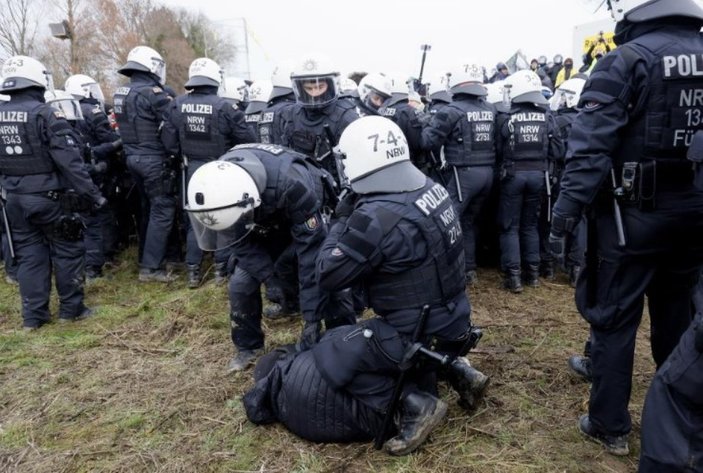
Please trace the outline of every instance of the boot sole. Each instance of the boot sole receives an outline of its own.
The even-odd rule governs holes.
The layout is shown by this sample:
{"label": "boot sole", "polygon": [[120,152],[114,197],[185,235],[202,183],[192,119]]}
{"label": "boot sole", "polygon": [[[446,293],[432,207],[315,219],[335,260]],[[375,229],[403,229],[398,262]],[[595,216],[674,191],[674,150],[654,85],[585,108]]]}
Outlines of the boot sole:
{"label": "boot sole", "polygon": [[419,431],[407,444],[404,448],[396,450],[392,448],[392,444],[388,444],[394,439],[388,440],[384,446],[384,450],[391,455],[398,456],[403,456],[413,452],[421,445],[425,442],[431,431],[435,429],[444,418],[447,412],[447,404],[441,400],[438,399],[434,410],[422,430]]}
{"label": "boot sole", "polygon": [[616,448],[609,445],[602,439],[598,437],[593,436],[584,431],[581,427],[580,422],[577,424],[577,428],[583,437],[592,442],[600,445],[609,453],[615,456],[629,456],[629,446],[627,445],[623,448]]}

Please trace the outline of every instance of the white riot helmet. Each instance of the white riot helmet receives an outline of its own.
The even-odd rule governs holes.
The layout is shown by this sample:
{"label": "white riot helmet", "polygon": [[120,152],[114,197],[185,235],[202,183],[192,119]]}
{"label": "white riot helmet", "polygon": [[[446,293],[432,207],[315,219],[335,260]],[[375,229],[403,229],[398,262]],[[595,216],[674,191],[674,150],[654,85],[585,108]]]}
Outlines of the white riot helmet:
{"label": "white riot helmet", "polygon": [[393,74],[389,76],[390,80],[391,89],[391,93],[395,95],[408,95],[410,92],[410,86],[408,82],[408,78],[397,74]]}
{"label": "white riot helmet", "polygon": [[703,20],[703,9],[696,0],[607,0],[608,7],[614,20],[618,22],[625,20],[636,23],[664,17],[689,17]]}
{"label": "white riot helmet", "polygon": [[464,64],[452,70],[449,74],[449,84],[453,94],[463,93],[478,96],[484,96],[488,93],[483,85],[484,77],[484,72],[482,67],[476,64]]}
{"label": "white riot helmet", "polygon": [[232,99],[237,102],[244,102],[248,101],[248,87],[244,79],[237,77],[226,77],[224,80],[222,85],[218,91],[218,95],[224,98]]}
{"label": "white riot helmet", "polygon": [[131,76],[134,71],[141,71],[151,73],[157,76],[161,85],[165,84],[166,76],[166,64],[160,54],[152,48],[145,46],[137,46],[130,51],[128,55],[126,64],[117,71],[124,76]]}
{"label": "white riot helmet", "polygon": [[65,90],[79,100],[86,98],[92,98],[97,100],[102,104],[104,104],[104,96],[100,86],[94,79],[89,76],[81,74],[75,74],[77,75],[72,75],[67,78],[64,85]]}
{"label": "white riot helmet", "polygon": [[191,63],[189,69],[189,79],[184,86],[187,89],[199,86],[211,86],[218,87],[222,84],[224,77],[224,73],[218,63],[208,58],[198,58]]}
{"label": "white riot helmet", "polygon": [[74,97],[74,95],[63,90],[56,89],[52,91],[45,91],[44,96],[46,103],[50,105],[58,111],[63,113],[64,117],[68,120],[74,121],[79,120],[85,120],[78,99]]}
{"label": "white riot helmet", "polygon": [[340,156],[344,174],[350,184],[353,191],[359,194],[402,192],[407,192],[421,188],[426,183],[426,176],[411,163],[407,140],[400,128],[389,119],[379,116],[365,116],[354,121],[346,127],[341,136],[337,150]]}
{"label": "white riot helmet", "polygon": [[291,80],[296,99],[303,107],[316,108],[321,108],[331,103],[338,98],[340,92],[339,77],[339,73],[337,69],[325,56],[316,54],[311,54],[299,61],[294,67],[291,74]]}
{"label": "white riot helmet", "polygon": [[504,81],[496,81],[496,82],[485,84],[487,94],[485,98],[486,102],[493,104],[497,104],[503,102],[504,96]]}
{"label": "white riot helmet", "polygon": [[270,99],[273,88],[272,82],[268,80],[254,81],[249,88],[249,102],[245,112],[247,114],[257,113],[265,109]]}
{"label": "white riot helmet", "polygon": [[254,227],[254,209],[261,204],[259,189],[250,174],[243,168],[229,161],[217,160],[206,163],[196,170],[187,185],[188,203],[185,208],[194,231],[199,247],[204,250],[211,251],[228,247],[245,237]]}
{"label": "white riot helmet", "polygon": [[342,77],[340,80],[340,92],[345,95],[356,94],[358,86],[356,82],[350,78],[346,77]]}
{"label": "white riot helmet", "polygon": [[582,78],[572,78],[565,81],[558,87],[550,101],[550,108],[555,111],[564,108],[574,108],[579,104],[580,96],[586,81]]}
{"label": "white riot helmet", "polygon": [[391,81],[384,75],[380,73],[369,73],[362,78],[358,86],[358,92],[360,100],[366,105],[374,110],[378,110],[383,103],[392,96],[391,89]]}
{"label": "white riot helmet", "polygon": [[428,83],[428,88],[427,92],[429,97],[432,99],[438,94],[447,95],[445,96],[452,97],[449,88],[449,77],[448,73],[445,73],[434,76]]}
{"label": "white riot helmet", "polygon": [[271,80],[273,87],[271,94],[271,99],[288,95],[293,93],[293,91],[291,79],[292,65],[285,63],[280,63],[274,70],[271,77]]}
{"label": "white riot helmet", "polygon": [[512,103],[531,103],[544,105],[549,103],[542,93],[542,85],[541,81],[536,73],[530,70],[520,70],[505,79],[505,85],[510,87],[510,99]]}
{"label": "white riot helmet", "polygon": [[2,83],[1,91],[13,91],[33,87],[39,87],[45,90],[53,90],[53,81],[52,76],[41,62],[33,58],[26,56],[12,56],[5,61],[0,72],[0,74],[4,79]]}

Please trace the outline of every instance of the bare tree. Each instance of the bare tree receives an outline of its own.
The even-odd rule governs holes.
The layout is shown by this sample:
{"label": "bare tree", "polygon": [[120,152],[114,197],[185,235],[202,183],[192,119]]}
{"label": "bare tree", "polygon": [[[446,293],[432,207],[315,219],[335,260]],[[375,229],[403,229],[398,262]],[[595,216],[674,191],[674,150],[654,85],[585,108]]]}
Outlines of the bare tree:
{"label": "bare tree", "polygon": [[224,30],[218,29],[210,19],[200,12],[196,13],[189,10],[182,9],[178,13],[178,21],[185,37],[188,43],[198,57],[208,57],[216,61],[222,66],[226,65],[234,59],[236,47],[231,36],[227,34]]}
{"label": "bare tree", "polygon": [[4,0],[4,4],[0,9],[3,13],[0,16],[0,59],[4,59],[13,55],[32,55],[36,36],[39,17],[35,14],[35,10],[39,8],[43,2],[40,0]]}

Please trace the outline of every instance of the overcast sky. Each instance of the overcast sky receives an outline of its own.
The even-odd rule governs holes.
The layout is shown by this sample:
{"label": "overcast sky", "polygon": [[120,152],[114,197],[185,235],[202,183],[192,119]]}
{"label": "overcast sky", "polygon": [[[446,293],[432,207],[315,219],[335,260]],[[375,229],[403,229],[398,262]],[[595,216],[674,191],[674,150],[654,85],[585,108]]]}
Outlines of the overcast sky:
{"label": "overcast sky", "polygon": [[[426,69],[429,74],[442,72],[452,65],[474,61],[490,69],[499,61],[503,61],[521,48],[529,60],[544,53],[550,60],[557,53],[572,57],[573,26],[610,17],[605,7],[594,13],[601,0],[486,0],[263,0],[234,1],[210,0],[161,0],[164,4],[202,11],[220,26],[242,24],[237,18],[245,18],[248,27],[249,65],[251,79],[266,78],[279,61],[301,57],[307,52],[314,51],[330,55],[344,74],[358,70],[418,74],[421,59],[420,45],[427,42],[433,46],[427,57]],[[233,68],[243,71],[248,67],[242,59]],[[243,28],[229,27],[236,35]]]}

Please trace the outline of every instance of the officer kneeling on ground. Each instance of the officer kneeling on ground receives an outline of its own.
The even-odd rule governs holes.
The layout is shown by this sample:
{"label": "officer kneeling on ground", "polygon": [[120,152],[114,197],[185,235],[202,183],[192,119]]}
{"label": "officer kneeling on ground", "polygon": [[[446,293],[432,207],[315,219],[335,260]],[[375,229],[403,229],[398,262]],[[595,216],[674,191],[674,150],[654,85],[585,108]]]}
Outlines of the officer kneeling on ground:
{"label": "officer kneeling on ground", "polygon": [[306,156],[276,145],[251,144],[235,146],[218,160],[204,164],[194,173],[188,185],[188,204],[186,208],[200,249],[213,251],[231,246],[236,267],[229,281],[231,335],[238,352],[229,365],[229,371],[245,370],[264,350],[264,334],[261,327],[262,305],[260,286],[272,276],[274,268],[273,263],[291,243],[297,257],[300,307],[305,323],[300,342],[301,346],[311,346],[319,337],[323,317],[327,329],[343,324],[355,323],[355,317],[350,300],[339,295],[332,304],[327,294],[319,290],[315,277],[315,259],[327,233],[321,212],[326,188],[333,188],[330,176],[312,164]]}
{"label": "officer kneeling on ground", "polygon": [[[378,316],[354,326],[327,331],[318,344],[308,351],[264,358],[255,371],[258,383],[244,398],[248,418],[258,424],[279,421],[299,436],[317,442],[343,442],[367,440],[380,434],[385,441],[382,422],[389,408],[398,374],[413,342],[418,342],[448,356],[441,370],[431,364],[414,365],[400,395],[401,414],[397,420],[397,435],[385,443],[385,450],[394,455],[404,455],[415,450],[446,414],[446,404],[436,397],[436,374],[444,376],[458,393],[460,406],[470,410],[475,408],[488,383],[488,377],[471,367],[465,356],[478,339],[470,324],[470,305],[466,295],[461,228],[448,192],[411,165],[406,139],[397,125],[382,117],[368,116],[351,123],[341,137],[339,148],[344,157],[344,172],[352,190],[336,208],[337,220],[324,243],[317,261],[317,271],[320,287],[329,291],[340,290],[363,280],[371,307]],[[427,316],[425,326],[418,330],[418,317],[422,312]]]}

